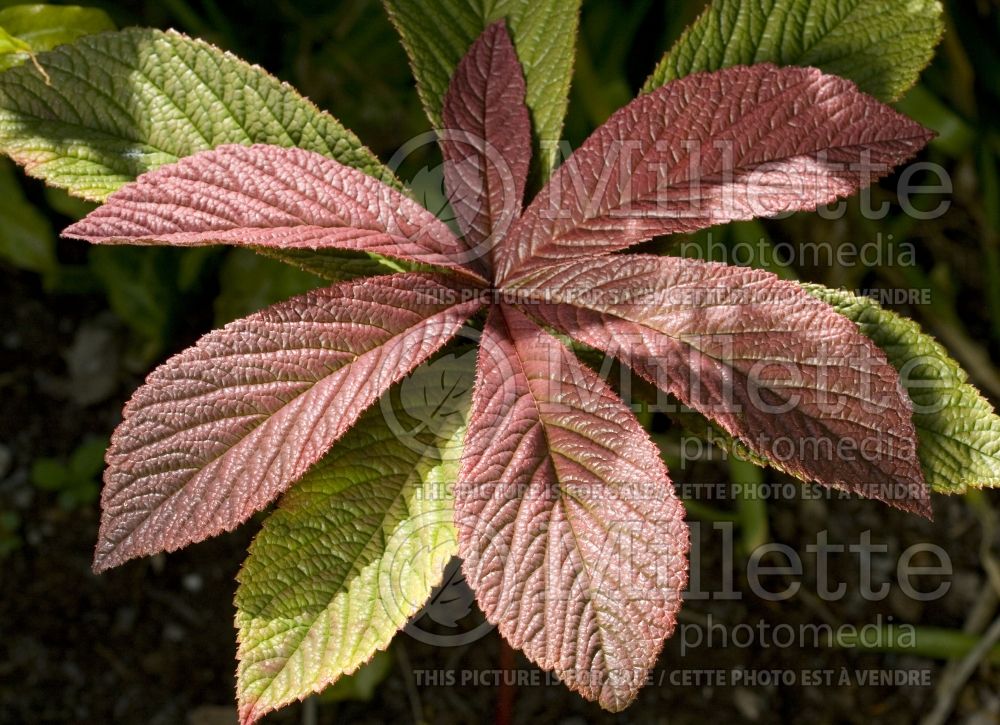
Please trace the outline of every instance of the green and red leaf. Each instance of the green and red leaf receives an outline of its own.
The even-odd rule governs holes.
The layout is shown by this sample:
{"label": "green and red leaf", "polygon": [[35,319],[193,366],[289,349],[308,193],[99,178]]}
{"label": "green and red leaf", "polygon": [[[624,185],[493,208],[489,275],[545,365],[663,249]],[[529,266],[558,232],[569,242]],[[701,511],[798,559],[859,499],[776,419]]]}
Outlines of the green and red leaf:
{"label": "green and red leaf", "polygon": [[[0,144],[43,177],[107,203],[65,233],[100,244],[240,245],[263,251],[334,276],[355,274],[355,256],[379,255],[374,273],[405,263],[441,268],[340,284],[283,302],[217,330],[155,370],[129,403],[109,451],[95,569],[102,570],[139,555],[172,550],[236,526],[299,481],[265,525],[240,576],[238,697],[243,722],[324,687],[384,648],[428,595],[456,544],[480,607],[514,646],[606,709],[621,710],[634,698],[675,625],[687,574],[688,532],[660,454],[627,406],[542,325],[617,357],[743,442],[753,452],[795,474],[927,515],[931,512],[908,401],[886,356],[847,319],[793,284],[759,271],[673,258],[610,255],[654,236],[815,207],[865,187],[920,150],[931,134],[844,80],[812,68],[737,67],[675,80],[621,108],[568,160],[522,213],[534,126],[544,143],[561,127],[565,98],[544,99],[547,83],[566,89],[573,39],[535,31],[576,24],[576,3],[509,1],[490,8],[452,2],[457,32],[438,45],[438,18],[417,3],[394,0],[387,4],[418,71],[420,97],[440,134],[446,184],[462,237],[396,189],[393,177],[350,133],[256,70],[181,36],[128,31],[45,56],[54,87],[15,68],[0,85]],[[495,294],[482,334],[471,404],[447,379],[433,395],[433,364],[396,389],[390,387],[440,349],[487,301],[488,278]],[[238,113],[207,113],[233,78],[248,80],[258,98]],[[169,72],[205,66],[206,78],[164,85],[157,52],[169,54]],[[124,122],[92,108],[81,83],[122,104]],[[131,94],[107,83],[105,67],[139,74]],[[430,484],[450,492],[466,417],[469,421],[455,492],[432,496]],[[23,143],[19,128],[45,127],[49,136]],[[554,154],[547,144],[538,157],[543,179],[552,168]],[[976,435],[982,454],[994,460],[995,446]]]}
{"label": "green and red leaf", "polygon": [[[396,633],[425,603],[457,548],[451,497],[444,494],[456,478],[476,356],[470,351],[461,356],[444,356],[417,369],[362,416],[348,434],[284,496],[255,539],[238,577],[236,624],[239,630],[237,695],[242,723],[253,723],[265,713],[316,691],[352,672],[389,644]],[[442,407],[458,414],[442,415]]]}

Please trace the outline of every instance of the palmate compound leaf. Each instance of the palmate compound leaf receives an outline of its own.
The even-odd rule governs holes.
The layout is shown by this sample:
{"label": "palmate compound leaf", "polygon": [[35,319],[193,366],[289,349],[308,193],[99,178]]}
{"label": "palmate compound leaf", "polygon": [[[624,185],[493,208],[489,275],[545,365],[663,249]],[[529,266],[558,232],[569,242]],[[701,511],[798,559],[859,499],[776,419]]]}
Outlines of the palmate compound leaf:
{"label": "palmate compound leaf", "polygon": [[944,29],[941,4],[935,0],[884,0],[877,2],[862,0],[713,0],[702,14],[682,35],[659,63],[642,90],[648,92],[672,80],[697,72],[718,70],[725,67],[770,62],[780,65],[812,66],[856,82],[862,90],[884,101],[896,100],[915,83],[920,72],[929,62]]}
{"label": "palmate compound leaf", "polygon": [[[227,144],[274,144],[317,152],[399,188],[399,181],[355,135],[289,86],[263,71],[209,44],[174,32],[135,28],[89,36],[36,57],[47,79],[31,63],[0,73],[0,151],[9,155],[30,174],[81,198],[100,201],[144,173],[193,154]],[[334,250],[313,251],[271,250],[274,256],[330,279],[391,273],[399,268],[362,255]]]}
{"label": "palmate compound leaf", "polygon": [[848,320],[827,305],[809,296],[800,286],[763,271],[679,258],[626,255],[565,264],[540,271],[520,283],[518,295],[528,313],[579,341],[619,358],[643,377],[724,428],[756,454],[773,461],[796,476],[886,502],[901,509],[930,516],[930,502],[917,457],[910,403],[883,352]]}
{"label": "palmate compound leaf", "polygon": [[619,250],[659,235],[690,231],[725,222],[815,208],[866,186],[917,152],[933,136],[926,129],[863,93],[849,81],[813,69],[783,68],[763,64],[688,76],[638,98],[611,116],[562,166],[516,222],[502,245],[498,279],[504,283],[541,266]]}
{"label": "palmate compound leaf", "polygon": [[374,178],[314,152],[270,145],[227,145],[191,156],[146,174],[109,197],[105,204],[65,230],[64,236],[104,244],[150,244],[184,246],[226,244],[284,250],[292,248],[312,250],[341,249],[376,253],[414,262],[462,270],[477,277],[462,265],[474,260],[464,246],[437,217],[412,200]]}
{"label": "palmate compound leaf", "polygon": [[419,0],[384,0],[384,4],[406,50],[425,112],[435,128],[442,128],[444,98],[455,69],[470,47],[486,28],[499,19],[505,18],[524,72],[526,87],[526,104],[530,112],[534,132],[541,144],[539,159],[543,177],[550,173],[555,164],[567,105],[575,51],[580,2],[576,0],[440,0],[430,4]]}
{"label": "palmate compound leaf", "polygon": [[239,636],[238,699],[242,723],[252,723],[265,713],[320,689],[367,662],[377,651],[386,648],[398,630],[423,606],[457,548],[450,489],[457,478],[474,371],[475,352],[445,356],[416,370],[361,417],[349,433],[287,493],[255,539],[240,574],[236,599]]}
{"label": "palmate compound leaf", "polygon": [[543,667],[554,671],[570,687],[614,712],[628,705],[642,686],[666,637],[672,632],[686,582],[688,538],[682,510],[657,451],[628,407],[563,345],[512,307],[494,305],[482,336],[472,410],[455,501],[456,521],[466,576],[484,613],[512,645]]}
{"label": "palmate compound leaf", "polygon": [[444,100],[443,111],[444,128],[438,133],[444,160],[444,177],[451,205],[458,219],[463,238],[488,270],[492,272],[495,243],[504,236],[521,210],[531,151],[531,127],[525,102],[525,85],[520,64],[503,20],[486,28],[457,67]]}
{"label": "palmate compound leaf", "polygon": [[[512,642],[577,689],[612,710],[624,707],[634,695],[675,621],[685,577],[686,529],[658,454],[624,404],[560,344],[514,308],[494,307],[487,326],[456,510],[468,575],[485,610]],[[296,299],[228,327],[163,367],[138,394],[112,447],[103,544],[118,537],[98,567],[161,547],[169,549],[234,525],[300,476],[390,383],[433,352],[480,302],[454,303],[457,285],[422,274],[422,310],[412,299],[392,314],[365,293],[387,286],[404,297],[417,274],[333,288],[305,299],[342,294],[333,309],[349,314],[352,347],[338,356],[336,345],[304,342],[295,335],[324,334],[313,305],[302,311]],[[644,120],[625,118],[646,108],[632,104],[609,133],[611,141],[636,142],[627,152],[676,169],[691,159],[663,144],[684,139],[664,132],[668,123],[696,136],[698,194],[668,198],[702,225],[761,211],[762,195],[773,194],[781,205],[767,212],[813,206],[868,182],[884,170],[843,171],[835,166],[871,153],[876,166],[897,162],[918,148],[927,136],[842,82],[814,72],[766,68],[733,70],[671,86],[648,97],[679,102]],[[922,511],[927,500],[918,471],[903,458],[913,438],[896,379],[882,374],[886,361],[875,359],[874,395],[856,385],[868,362],[837,358],[837,387],[827,388],[804,360],[805,384],[773,373],[797,353],[791,343],[759,370],[744,371],[739,356],[718,356],[717,338],[769,336],[776,319],[710,309],[727,304],[673,306],[674,319],[630,319],[625,309],[637,290],[625,285],[626,299],[595,310],[542,288],[523,307],[537,317],[567,315],[564,305],[575,305],[570,333],[586,341],[605,332],[610,317],[623,322],[615,334],[636,326],[646,363],[668,360],[673,375],[690,365],[716,394],[734,377],[769,404],[784,404],[789,382],[806,392],[806,405],[822,408],[809,393],[830,390],[837,411],[847,410],[838,442],[875,416],[875,462],[863,472],[910,485],[905,504]],[[584,242],[592,253],[603,254],[666,231],[656,213],[665,208],[619,183],[605,184],[597,166],[616,168],[599,133],[561,182],[584,181],[550,188],[542,209],[514,235],[507,272],[523,291],[546,275],[565,273],[570,265],[539,271],[536,266],[581,255],[566,246]],[[191,430],[177,430],[178,417],[208,412],[219,419],[197,420],[196,447],[169,448]],[[175,198],[164,204],[176,241],[207,242],[173,210]],[[273,315],[287,312],[293,321],[292,339],[260,332]],[[328,390],[342,384],[363,398],[330,412]],[[423,235],[386,240],[396,251],[404,241],[442,257],[441,237],[428,249]],[[704,169],[704,157],[725,156],[727,144],[734,154],[735,181],[726,178],[727,162]],[[658,179],[627,165],[616,173],[654,190]],[[238,397],[225,398],[229,377],[248,356]],[[547,219],[545,211],[566,208],[570,233]],[[294,378],[274,380],[289,368],[263,356],[293,356]],[[164,394],[174,372],[194,394]],[[234,239],[258,228],[242,217],[230,227]],[[120,493],[143,476],[137,506]],[[678,280],[654,272],[647,294]],[[728,423],[743,423],[744,411],[729,407],[720,413]],[[559,249],[537,262],[528,258],[550,243]],[[806,188],[804,200],[788,192],[789,178]],[[741,350],[774,350],[743,338]],[[817,416],[826,432],[842,419]],[[857,346],[834,329],[834,337],[852,350]],[[127,225],[137,221],[128,210],[117,219]],[[679,377],[664,387],[685,393]],[[779,114],[788,105],[796,109],[795,119]],[[211,357],[221,349],[227,368]],[[372,374],[371,358],[387,380]],[[319,358],[300,359],[304,347]],[[286,432],[307,417],[305,429]],[[900,443],[903,456],[883,443]],[[437,332],[429,342],[428,316]],[[591,260],[606,271],[609,259]],[[638,216],[615,217],[624,208]],[[714,124],[721,117],[734,128]]]}
{"label": "palmate compound leaf", "polygon": [[919,442],[917,451],[927,484],[937,493],[961,493],[971,488],[1000,486],[1000,420],[987,400],[969,383],[967,374],[930,335],[923,332],[917,323],[882,308],[872,299],[857,296],[844,290],[836,290],[813,284],[804,284],[804,289],[856,324],[860,330],[885,352],[890,363],[899,371],[902,384],[913,404],[913,422]]}
{"label": "palmate compound leaf", "polygon": [[233,528],[284,491],[318,460],[380,394],[443,345],[481,304],[462,296],[468,285],[459,286],[447,278],[418,272],[343,283],[280,303],[204,336],[197,344],[158,367],[127,404],[109,450],[102,499],[102,520],[94,567],[99,572],[137,556],[172,550]]}

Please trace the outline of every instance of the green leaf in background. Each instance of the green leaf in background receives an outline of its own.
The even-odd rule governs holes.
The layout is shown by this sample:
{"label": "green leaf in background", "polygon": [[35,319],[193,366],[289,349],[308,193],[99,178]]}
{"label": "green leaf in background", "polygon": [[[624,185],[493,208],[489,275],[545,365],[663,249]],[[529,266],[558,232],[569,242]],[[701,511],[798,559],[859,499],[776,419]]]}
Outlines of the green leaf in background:
{"label": "green leaf in background", "polygon": [[[571,106],[578,107],[582,113],[591,127],[596,128],[605,122],[610,115],[632,100],[633,92],[628,76],[629,61],[634,57],[634,47],[637,35],[652,5],[652,0],[638,0],[627,5],[607,2],[589,3],[581,17],[574,67],[574,80],[572,85]],[[573,135],[575,129],[567,127],[567,136]],[[584,136],[590,129],[585,127],[582,132]],[[572,113],[568,120],[573,121]]]}
{"label": "green leaf in background", "polygon": [[79,220],[98,207],[97,203],[72,196],[63,189],[54,187],[46,186],[44,190],[45,201],[51,209],[71,219]]}
{"label": "green leaf in background", "polygon": [[543,176],[547,176],[554,166],[568,101],[579,15],[579,0],[445,0],[432,4],[414,0],[384,0],[387,12],[399,33],[410,60],[418,91],[426,113],[434,128],[442,127],[441,110],[444,96],[455,67],[473,42],[490,23],[504,17],[526,76],[526,104],[530,110],[535,137],[543,144],[540,162]]}
{"label": "green leaf in background", "polygon": [[6,260],[18,267],[48,275],[56,268],[55,239],[50,224],[42,213],[25,198],[19,181],[12,166],[4,159],[0,159],[0,243],[0,259]]}
{"label": "green leaf in background", "polygon": [[920,72],[929,62],[943,31],[942,8],[938,0],[887,0],[880,2],[865,0],[713,0],[705,11],[682,35],[657,66],[643,88],[643,92],[649,92],[671,80],[701,71],[711,71],[731,66],[770,62],[780,65],[813,66],[856,82],[861,89],[884,101],[895,100],[914,84]]}
{"label": "green leaf in background", "polygon": [[283,498],[254,541],[240,575],[236,598],[239,639],[238,696],[242,720],[247,721],[318,690],[359,668],[390,643],[396,632],[423,606],[457,548],[450,488],[457,474],[474,370],[474,351],[458,356],[447,355],[421,367],[365,414],[348,434]]}
{"label": "green leaf in background", "polygon": [[67,511],[96,501],[100,490],[100,474],[104,467],[104,455],[109,440],[105,438],[89,438],[78,446],[72,453],[67,464],[53,458],[40,458],[35,460],[31,469],[31,481],[38,489],[57,493],[60,505]]}
{"label": "green leaf in background", "polygon": [[138,365],[143,368],[152,362],[169,346],[183,308],[184,298],[202,285],[204,273],[218,248],[181,249],[164,247],[148,249],[130,246],[100,246],[89,249],[89,269],[100,282],[111,309],[137,335],[138,349],[133,351]]}
{"label": "green leaf in background", "polygon": [[[145,29],[131,29],[90,36],[35,57],[49,81],[31,63],[0,73],[0,150],[24,166],[27,172],[86,200],[101,201],[138,175],[189,155],[227,143],[264,143],[301,147],[330,157],[399,187],[399,182],[351,132],[288,86],[260,69],[206,43],[177,33]],[[396,271],[371,258],[362,273],[375,274]],[[335,270],[342,255],[326,250],[312,254],[326,258],[327,266]]]}
{"label": "green leaf in background", "polygon": [[21,522],[19,514],[15,511],[0,510],[0,561],[19,549],[24,544],[19,534]]}
{"label": "green leaf in background", "polygon": [[96,247],[90,250],[89,259],[91,269],[99,280],[107,296],[109,306],[146,344],[140,355],[141,359],[151,360],[157,357],[169,340],[177,303],[177,294],[171,281],[176,277],[178,250],[159,248],[148,250],[132,247]]}
{"label": "green leaf in background", "polygon": [[886,354],[890,362],[900,373],[901,380],[914,406],[913,420],[918,436],[918,454],[927,483],[937,493],[961,493],[968,489],[1000,485],[1000,420],[989,403],[967,380],[967,375],[934,338],[922,331],[917,323],[880,307],[875,301],[841,290],[836,290],[813,284],[802,284],[809,293],[833,306],[836,311],[854,321],[862,333],[874,341]]}
{"label": "green leaf in background", "polygon": [[31,53],[31,47],[24,41],[12,35],[0,25],[0,71],[13,66],[29,58]]}
{"label": "green leaf in background", "polygon": [[360,277],[389,274],[407,271],[424,271],[441,272],[441,268],[388,258],[376,254],[343,250],[283,249],[256,247],[252,250],[259,255],[280,261],[293,266],[305,273],[320,277],[328,281],[345,281]]}
{"label": "green leaf in background", "polygon": [[338,702],[347,700],[368,702],[372,699],[379,686],[388,676],[393,666],[393,659],[389,651],[378,651],[371,660],[352,674],[341,677],[333,684],[325,689],[319,696],[321,702]]}
{"label": "green leaf in background", "polygon": [[70,456],[69,469],[77,478],[95,478],[104,470],[104,455],[109,443],[108,437],[103,438],[90,438],[79,445]]}
{"label": "green leaf in background", "polygon": [[321,278],[276,260],[259,255],[248,249],[234,249],[229,251],[222,265],[219,276],[220,290],[215,300],[215,325],[220,326],[282,300],[301,294],[324,284]]}
{"label": "green leaf in background", "polygon": [[50,50],[89,34],[116,30],[113,21],[100,9],[75,6],[62,6],[39,4],[13,5],[0,10],[0,71],[24,62],[34,53]]}

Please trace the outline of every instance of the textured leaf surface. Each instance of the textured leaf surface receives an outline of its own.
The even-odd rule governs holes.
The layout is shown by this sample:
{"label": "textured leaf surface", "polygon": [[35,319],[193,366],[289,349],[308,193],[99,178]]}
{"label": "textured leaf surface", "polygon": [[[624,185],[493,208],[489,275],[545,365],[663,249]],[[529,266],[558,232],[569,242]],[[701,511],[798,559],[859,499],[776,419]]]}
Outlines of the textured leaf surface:
{"label": "textured leaf surface", "polygon": [[651,382],[723,427],[757,454],[775,461],[794,475],[884,501],[899,508],[930,516],[930,502],[916,454],[916,440],[909,402],[884,354],[847,319],[805,293],[798,285],[759,270],[671,257],[624,255],[612,265],[601,259],[568,264],[536,274],[527,288],[531,314],[585,344],[615,355]]}
{"label": "textured leaf surface", "polygon": [[[31,53],[49,50],[88,34],[115,30],[115,25],[103,10],[95,8],[38,4],[22,4],[0,9],[0,70],[4,70],[26,61]],[[1,38],[5,37],[9,39],[5,44]]]}
{"label": "textured leaf surface", "polygon": [[[362,417],[348,434],[286,495],[254,541],[240,575],[236,598],[239,635],[238,697],[242,722],[253,722],[264,713],[305,696],[350,673],[388,645],[396,633],[425,602],[457,547],[450,490],[457,474],[476,356],[471,352],[462,357],[444,357],[406,377],[402,397],[396,389]],[[457,391],[459,415],[442,417],[438,415],[442,390]]]}
{"label": "textured leaf surface", "polygon": [[669,81],[700,71],[711,71],[731,66],[770,62],[780,65],[815,66],[826,72],[853,80],[865,91],[884,101],[896,100],[915,83],[920,72],[929,62],[943,31],[942,8],[937,0],[889,0],[878,2],[863,0],[713,0],[705,11],[684,33],[657,66],[642,90],[651,91]]}
{"label": "textured leaf surface", "polygon": [[479,301],[463,302],[446,279],[422,274],[404,274],[333,286],[276,305],[213,332],[154,371],[128,403],[109,450],[102,500],[102,520],[94,566],[98,572],[137,556],[172,550],[236,526],[288,487],[316,462],[382,392],[440,347],[478,307]]}
{"label": "textured leaf surface", "polygon": [[226,244],[275,248],[340,249],[371,252],[427,264],[462,268],[462,260],[469,261],[464,246],[437,217],[397,191],[370,176],[314,152],[271,145],[227,145],[186,158],[147,174],[113,194],[106,203],[64,231],[64,236],[105,244],[150,244],[188,246]]}
{"label": "textured leaf surface", "polygon": [[564,346],[512,308],[494,307],[483,334],[472,410],[455,506],[463,568],[483,611],[508,641],[541,666],[554,671],[570,687],[614,712],[627,706],[645,681],[665,638],[672,632],[686,582],[688,537],[682,511],[657,451],[625,404]]}
{"label": "textured leaf surface", "polygon": [[853,295],[849,292],[811,284],[802,286],[811,294],[829,304],[838,312],[854,322],[858,328],[886,353],[889,361],[900,373],[902,383],[914,406],[913,421],[919,441],[917,452],[928,485],[938,493],[960,493],[971,487],[1000,486],[1000,420],[990,404],[968,380],[965,372],[931,336],[921,331],[917,323],[882,308],[873,300]]}
{"label": "textured leaf surface", "polygon": [[131,29],[86,37],[71,45],[37,56],[52,81],[50,86],[34,67],[24,65],[0,76],[0,147],[34,175],[84,198],[100,201],[140,174],[189,155],[229,143],[264,143],[299,147],[320,153],[379,178],[391,178],[374,155],[351,133],[292,89],[260,69],[206,43],[177,33],[143,29]]}
{"label": "textured leaf surface", "polygon": [[520,213],[531,153],[531,128],[527,109],[524,104],[525,88],[521,67],[503,21],[498,21],[487,28],[458,65],[444,100],[443,113],[444,127],[440,141],[445,162],[444,176],[451,205],[457,217],[464,240],[488,269],[492,270],[494,243],[503,236]]}
{"label": "textured leaf surface", "polygon": [[859,91],[851,82],[810,69],[780,68],[766,64],[686,77],[639,98],[618,111],[572,155],[530,205],[504,242],[500,279],[508,278],[514,270],[525,270],[589,254],[606,254],[663,234],[690,231],[728,221],[814,208],[868,185],[922,148],[932,135],[921,126]]}
{"label": "textured leaf surface", "polygon": [[574,58],[579,12],[579,0],[444,0],[430,4],[415,0],[383,0],[389,15],[399,32],[417,82],[417,89],[427,115],[435,128],[441,128],[443,99],[455,68],[479,35],[494,21],[505,18],[524,72],[526,83],[526,102],[530,111],[535,134],[542,144],[541,163],[543,174],[550,172],[554,165],[567,105]]}
{"label": "textured leaf surface", "polygon": [[[100,201],[141,174],[184,157],[225,144],[263,143],[298,147],[325,155],[398,187],[392,175],[351,131],[288,86],[262,70],[210,45],[172,31],[166,33],[148,29],[127,30],[84,37],[73,44],[36,56],[49,78],[45,79],[31,63],[0,74],[0,150],[25,167],[29,174],[86,199]],[[363,274],[390,273],[396,270],[372,259]],[[338,270],[339,252],[325,251],[324,268]],[[325,275],[335,279],[344,276],[335,272]]]}

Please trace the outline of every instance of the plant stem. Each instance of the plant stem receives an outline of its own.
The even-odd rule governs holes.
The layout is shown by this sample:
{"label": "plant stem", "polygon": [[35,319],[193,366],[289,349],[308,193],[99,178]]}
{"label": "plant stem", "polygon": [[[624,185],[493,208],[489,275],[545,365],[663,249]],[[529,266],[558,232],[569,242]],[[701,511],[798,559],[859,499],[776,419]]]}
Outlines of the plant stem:
{"label": "plant stem", "polygon": [[[913,627],[912,647],[899,642],[904,635],[899,626],[887,626],[873,639],[869,636],[863,636],[858,633],[838,632],[834,638],[834,646],[878,652],[887,652],[914,655],[937,659],[957,659],[967,656],[980,643],[980,636],[955,630],[931,627]],[[1000,645],[995,645],[984,655],[983,661],[1000,666]]]}
{"label": "plant stem", "polygon": [[740,545],[744,555],[749,556],[756,550],[770,540],[767,508],[763,488],[763,472],[761,468],[732,454],[728,459],[731,484],[737,485],[737,495],[734,496],[740,532]]}
{"label": "plant stem", "polygon": [[735,513],[721,510],[703,503],[689,499],[683,499],[683,504],[688,513],[694,517],[705,521],[714,522],[719,521],[736,522],[739,516]]}

